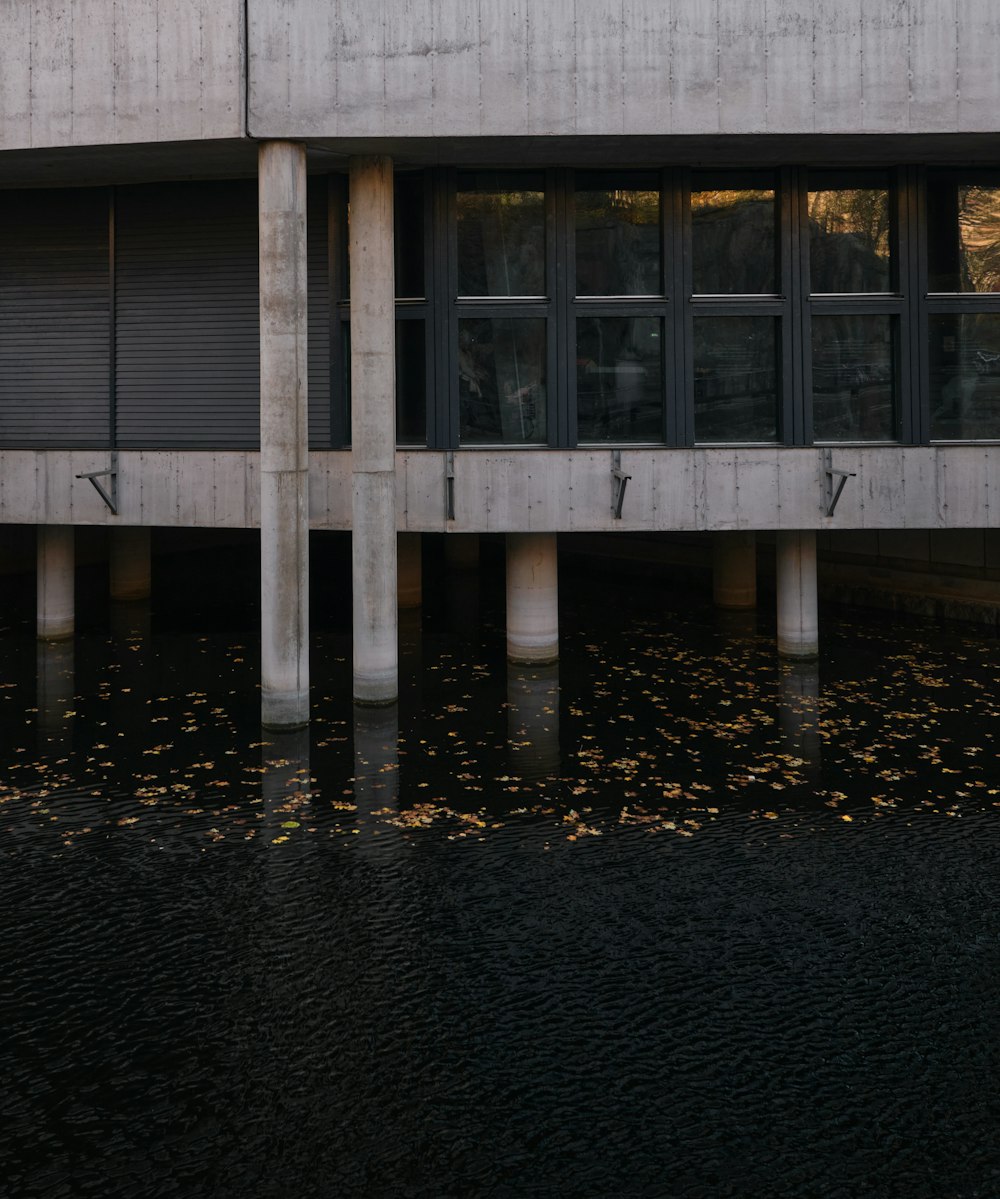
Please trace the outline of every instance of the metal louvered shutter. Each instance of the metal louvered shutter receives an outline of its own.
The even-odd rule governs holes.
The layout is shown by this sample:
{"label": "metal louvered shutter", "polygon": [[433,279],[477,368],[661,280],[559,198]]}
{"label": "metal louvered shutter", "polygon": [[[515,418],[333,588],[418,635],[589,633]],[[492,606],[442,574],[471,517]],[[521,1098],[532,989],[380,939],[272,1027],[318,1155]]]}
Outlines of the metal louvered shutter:
{"label": "metal louvered shutter", "polygon": [[329,185],[326,176],[309,179],[307,232],[308,250],[308,421],[310,446],[314,448],[329,448],[331,441],[330,351],[330,304],[328,230]]}
{"label": "metal louvered shutter", "polygon": [[111,352],[108,190],[104,189],[0,192],[0,445],[8,448],[107,446],[110,434],[110,358]]}

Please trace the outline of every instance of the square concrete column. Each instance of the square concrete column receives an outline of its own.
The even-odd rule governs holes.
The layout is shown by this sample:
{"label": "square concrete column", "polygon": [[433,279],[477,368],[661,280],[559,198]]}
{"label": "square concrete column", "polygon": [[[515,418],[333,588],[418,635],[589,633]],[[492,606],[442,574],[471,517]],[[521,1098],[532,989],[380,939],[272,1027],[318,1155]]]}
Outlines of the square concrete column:
{"label": "square concrete column", "polygon": [[350,159],[350,199],[351,353],[353,665],[354,699],[361,704],[394,704],[398,694],[397,560],[395,478],[395,306],[393,228],[393,175],[391,158],[367,155]]}
{"label": "square concrete column", "polygon": [[151,541],[149,528],[124,526],[111,529],[109,570],[110,580],[110,596],[113,600],[128,601],[149,598],[151,591]]}
{"label": "square concrete column", "polygon": [[780,656],[792,658],[815,658],[818,654],[818,615],[816,553],[816,539],[814,531],[777,532],[776,541],[777,606],[777,645]]}
{"label": "square concrete column", "polygon": [[558,659],[558,600],[557,535],[553,533],[511,533],[506,536],[507,654],[509,662],[527,664],[553,662]]}
{"label": "square concrete column", "polygon": [[75,613],[75,532],[72,526],[45,526],[37,527],[37,637],[42,640],[68,639],[74,635]]}
{"label": "square concrete column", "polygon": [[261,678],[262,724],[268,728],[295,728],[309,720],[308,515],[306,156],[304,145],[276,140],[259,144],[259,199],[260,407]]}
{"label": "square concrete column", "polygon": [[713,554],[713,597],[715,606],[726,609],[746,609],[756,607],[756,537],[754,532],[732,531],[721,531],[712,534]]}

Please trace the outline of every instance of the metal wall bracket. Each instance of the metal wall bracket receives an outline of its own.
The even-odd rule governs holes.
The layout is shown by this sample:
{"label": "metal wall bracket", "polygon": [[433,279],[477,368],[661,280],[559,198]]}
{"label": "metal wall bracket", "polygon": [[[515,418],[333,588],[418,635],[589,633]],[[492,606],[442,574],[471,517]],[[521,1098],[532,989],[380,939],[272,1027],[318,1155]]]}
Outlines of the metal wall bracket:
{"label": "metal wall bracket", "polygon": [[446,519],[452,522],[455,518],[455,474],[454,451],[448,451],[446,455]]}
{"label": "metal wall bracket", "polygon": [[824,449],[822,453],[823,481],[824,479],[823,494],[825,515],[829,517],[833,515],[848,478],[856,476],[856,472],[848,472],[836,469],[832,465],[832,450]]}
{"label": "metal wall bracket", "polygon": [[[116,451],[111,453],[111,467],[105,470],[82,473],[74,476],[79,479],[87,479],[113,514],[118,516],[118,456]],[[103,486],[99,480],[106,477],[110,478],[110,492]]]}
{"label": "metal wall bracket", "polygon": [[622,519],[622,510],[627,483],[632,476],[624,473],[621,468],[621,450],[612,450],[612,495],[611,514],[616,519]]}

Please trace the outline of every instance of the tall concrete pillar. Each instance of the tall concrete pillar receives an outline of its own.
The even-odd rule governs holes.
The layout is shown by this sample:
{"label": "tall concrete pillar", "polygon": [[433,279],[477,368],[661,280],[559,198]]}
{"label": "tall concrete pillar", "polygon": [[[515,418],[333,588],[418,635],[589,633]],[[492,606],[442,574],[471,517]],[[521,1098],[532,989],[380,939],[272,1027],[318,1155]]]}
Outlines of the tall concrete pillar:
{"label": "tall concrete pillar", "polygon": [[361,156],[350,159],[351,400],[353,500],[352,513],[353,660],[354,698],[359,704],[393,704],[398,696],[397,551],[395,519],[395,315],[393,237],[393,176],[391,159],[381,156]]}
{"label": "tall concrete pillar", "polygon": [[558,608],[557,537],[555,533],[510,533],[506,537],[507,651],[508,660],[515,663],[554,662],[558,657]]}
{"label": "tall concrete pillar", "polygon": [[411,609],[420,608],[422,601],[422,541],[420,533],[399,533],[397,543],[398,565],[398,605],[400,609]]}
{"label": "tall concrete pillar", "polygon": [[258,153],[259,189],[260,406],[261,686],[261,723],[270,730],[303,726],[309,718],[307,326],[306,157],[304,145],[286,141],[261,142]]}
{"label": "tall concrete pillar", "polygon": [[744,609],[756,607],[756,537],[754,532],[722,531],[713,534],[713,595],[715,606],[726,609]]}
{"label": "tall concrete pillar", "polygon": [[151,591],[151,567],[150,530],[146,527],[133,527],[123,526],[111,529],[110,546],[110,595],[113,600],[129,601],[148,598]]}
{"label": "tall concrete pillar", "polygon": [[54,640],[72,637],[74,632],[75,534],[73,526],[54,526],[44,525],[37,528],[37,637],[43,640]]}
{"label": "tall concrete pillar", "polygon": [[818,654],[818,618],[815,532],[810,531],[777,532],[776,545],[777,596],[777,642],[779,655],[791,658],[815,658]]}

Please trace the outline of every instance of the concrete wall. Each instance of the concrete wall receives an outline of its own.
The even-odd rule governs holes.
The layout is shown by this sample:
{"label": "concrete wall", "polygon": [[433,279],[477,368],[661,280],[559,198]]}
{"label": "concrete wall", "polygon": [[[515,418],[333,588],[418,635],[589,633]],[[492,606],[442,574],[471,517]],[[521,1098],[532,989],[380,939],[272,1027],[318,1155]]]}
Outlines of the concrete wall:
{"label": "concrete wall", "polygon": [[483,0],[249,0],[249,127],[255,137],[375,137],[760,133],[967,132],[996,131],[1000,109],[1000,76],[995,57],[1000,38],[1000,5],[994,0]]}
{"label": "concrete wall", "polygon": [[[833,518],[824,516],[822,451],[809,449],[622,450],[622,469],[630,476],[620,521],[612,518],[612,451],[489,450],[455,453],[455,521],[446,520],[446,454],[429,451],[397,451],[397,527],[404,531],[624,531],[760,529],[877,530],[990,529],[1000,527],[1000,446],[843,448],[833,452],[833,466],[858,473],[848,481]],[[136,524],[190,527],[256,527],[259,523],[259,456],[256,452],[120,451],[119,517],[113,517],[88,482],[75,475],[108,468],[106,451],[0,451],[0,524]],[[313,528],[348,529],[352,518],[350,452],[323,451],[310,454],[310,521]]]}
{"label": "concrete wall", "polygon": [[[244,134],[244,0],[0,0],[0,150],[230,138]],[[276,14],[286,7],[269,1]]]}

